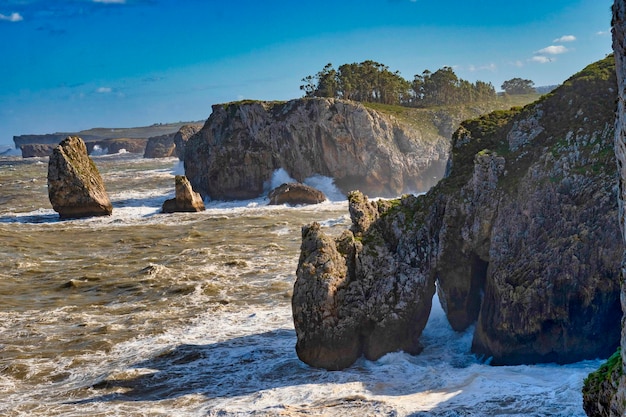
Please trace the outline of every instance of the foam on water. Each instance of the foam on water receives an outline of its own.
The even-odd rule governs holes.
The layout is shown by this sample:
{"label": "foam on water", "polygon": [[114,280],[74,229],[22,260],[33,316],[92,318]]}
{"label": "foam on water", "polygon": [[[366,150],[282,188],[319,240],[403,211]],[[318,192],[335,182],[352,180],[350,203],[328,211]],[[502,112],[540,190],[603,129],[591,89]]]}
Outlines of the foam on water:
{"label": "foam on water", "polygon": [[457,335],[448,325],[436,299],[433,313],[422,338],[426,349],[415,357],[401,352],[388,354],[376,362],[361,360],[345,371],[332,372],[311,368],[299,361],[294,351],[295,339],[289,307],[239,310],[228,307],[197,316],[188,325],[170,329],[159,335],[138,337],[114,347],[97,372],[84,369],[85,374],[72,376],[76,390],[87,382],[95,387],[89,399],[51,404],[57,411],[72,409],[75,414],[100,412],[108,415],[125,414],[129,403],[138,402],[143,405],[135,409],[132,415],[147,415],[174,408],[179,415],[348,415],[489,416],[582,416],[580,388],[584,376],[600,364],[595,360],[567,366],[546,365],[538,366],[492,367],[480,363],[469,352],[472,330]]}
{"label": "foam on water", "polygon": [[[564,366],[552,365],[492,367],[480,362],[470,351],[474,328],[458,334],[451,329],[437,298],[422,336],[423,352],[415,357],[398,351],[373,362],[361,359],[345,371],[331,372],[309,367],[297,359],[290,301],[297,262],[300,226],[314,219],[337,235],[350,224],[345,199],[309,207],[268,206],[266,197],[240,202],[208,202],[205,213],[158,214],[163,200],[173,195],[172,167],[148,168],[154,163],[125,155],[97,157],[108,164],[120,160],[127,172],[120,172],[116,165],[105,166],[105,176],[112,185],[113,216],[60,222],[57,214],[47,207],[14,214],[1,205],[0,226],[6,242],[16,241],[10,251],[6,246],[0,272],[0,415],[20,416],[147,415],[210,416],[214,415],[351,416],[376,415],[403,416],[583,416],[581,388],[584,377],[599,366],[600,361],[587,361]],[[43,241],[43,234],[55,236],[56,246]],[[41,287],[30,289],[29,279]],[[23,285],[17,295],[12,288]]]}
{"label": "foam on water", "polygon": [[[346,196],[338,189],[334,183],[334,179],[320,175],[314,175],[307,178],[302,182],[305,184],[321,191],[325,194],[328,200],[336,202],[345,200]],[[275,170],[270,180],[264,188],[268,192],[273,189],[276,188],[285,183],[295,183],[299,182],[290,176],[285,169],[281,168]]]}

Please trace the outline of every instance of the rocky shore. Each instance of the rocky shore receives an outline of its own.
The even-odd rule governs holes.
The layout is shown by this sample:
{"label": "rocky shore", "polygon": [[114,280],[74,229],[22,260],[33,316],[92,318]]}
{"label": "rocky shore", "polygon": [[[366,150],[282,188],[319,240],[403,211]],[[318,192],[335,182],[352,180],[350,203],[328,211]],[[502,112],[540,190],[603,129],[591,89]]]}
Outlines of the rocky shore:
{"label": "rocky shore", "polygon": [[454,330],[463,330],[476,322],[472,351],[497,365],[549,362],[565,363],[611,355],[619,344],[621,311],[619,292],[619,267],[623,250],[615,191],[618,183],[612,151],[617,91],[613,56],[586,67],[549,95],[527,107],[495,112],[463,123],[454,135],[447,176],[424,196],[406,196],[398,200],[369,201],[361,192],[349,194],[352,228],[336,240],[326,236],[318,224],[303,227],[302,246],[292,304],[299,357],[308,364],[329,369],[342,369],[362,355],[372,360],[396,349],[418,354],[420,335],[429,315],[435,284],[443,307]]}

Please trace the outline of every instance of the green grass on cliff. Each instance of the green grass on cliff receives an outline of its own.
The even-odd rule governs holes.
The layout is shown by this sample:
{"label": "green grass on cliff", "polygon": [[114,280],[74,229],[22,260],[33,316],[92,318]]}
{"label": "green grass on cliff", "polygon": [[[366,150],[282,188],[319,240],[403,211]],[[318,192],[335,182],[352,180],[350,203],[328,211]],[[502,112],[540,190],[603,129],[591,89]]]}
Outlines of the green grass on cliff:
{"label": "green grass on cliff", "polygon": [[613,389],[618,385],[620,377],[623,375],[623,370],[621,354],[621,350],[619,347],[616,352],[596,371],[590,374],[585,378],[583,388],[583,396],[591,398],[597,398],[602,390]]}
{"label": "green grass on cliff", "polygon": [[525,94],[523,95],[499,95],[496,100],[486,101],[446,106],[442,106],[423,108],[404,107],[404,106],[365,102],[361,103],[365,107],[394,117],[401,121],[419,129],[423,131],[429,131],[433,133],[437,133],[438,129],[435,124],[434,119],[443,113],[447,113],[451,115],[458,115],[465,119],[472,119],[488,112],[499,110],[506,110],[512,107],[517,107],[526,105],[535,101],[542,96],[539,94]]}

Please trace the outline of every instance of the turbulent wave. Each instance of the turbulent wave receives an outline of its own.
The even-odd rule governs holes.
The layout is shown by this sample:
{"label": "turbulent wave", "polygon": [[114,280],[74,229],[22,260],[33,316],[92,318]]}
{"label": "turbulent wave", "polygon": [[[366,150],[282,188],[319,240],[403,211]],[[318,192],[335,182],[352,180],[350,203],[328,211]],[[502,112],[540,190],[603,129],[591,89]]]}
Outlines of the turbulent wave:
{"label": "turbulent wave", "polygon": [[458,334],[451,329],[437,299],[421,340],[425,350],[415,357],[398,351],[373,362],[362,359],[343,372],[331,372],[312,368],[297,360],[290,304],[303,224],[318,220],[331,234],[339,235],[349,224],[346,202],[326,202],[313,207],[267,206],[264,198],[241,202],[208,202],[205,213],[159,214],[161,201],[173,195],[173,160],[154,161],[125,155],[96,157],[114,204],[113,216],[60,222],[46,203],[45,166],[29,163],[0,166],[1,189],[11,200],[0,205],[0,238],[4,244],[0,262],[0,416],[140,416],[144,415],[219,416],[344,416],[583,416],[581,390],[583,378],[600,364],[595,360],[564,366],[555,365],[490,367],[470,353],[473,328]]}
{"label": "turbulent wave", "polygon": [[[327,177],[320,175],[315,175],[305,179],[302,183],[322,191],[327,196],[328,200],[337,202],[345,200],[346,196],[335,186],[333,178]],[[268,182],[265,188],[267,192],[285,183],[296,183],[298,181],[291,177],[282,167],[273,172],[272,178]]]}

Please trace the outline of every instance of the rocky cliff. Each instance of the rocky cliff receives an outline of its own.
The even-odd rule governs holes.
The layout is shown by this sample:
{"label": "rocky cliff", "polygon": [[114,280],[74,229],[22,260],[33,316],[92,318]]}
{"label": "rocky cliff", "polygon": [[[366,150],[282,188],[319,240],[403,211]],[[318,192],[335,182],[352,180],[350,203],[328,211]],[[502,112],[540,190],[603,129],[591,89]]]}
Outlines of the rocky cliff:
{"label": "rocky cliff", "polygon": [[419,337],[427,319],[436,282],[441,303],[453,328],[461,331],[476,322],[472,351],[498,365],[545,362],[567,363],[587,358],[608,357],[619,343],[621,311],[619,297],[619,266],[623,249],[617,218],[615,162],[612,149],[616,92],[615,66],[611,57],[585,68],[548,96],[526,107],[496,112],[464,123],[454,134],[447,177],[422,197],[406,196],[399,200],[370,202],[360,192],[349,195],[353,228],[337,239],[330,239],[317,224],[303,228],[303,241],[292,303],[299,358],[314,366],[335,369],[350,365],[361,353],[373,360],[388,352],[401,349],[414,353],[419,352]]}
{"label": "rocky cliff", "polygon": [[144,158],[164,158],[169,157],[176,156],[176,146],[174,142],[174,138],[178,134],[176,133],[169,134],[148,138],[147,143],[145,147],[144,154]]}
{"label": "rocky cliff", "polygon": [[356,188],[377,196],[396,196],[407,191],[420,191],[428,189],[443,172],[448,152],[448,140],[436,135],[426,136],[418,129],[393,117],[365,107],[358,103],[332,99],[319,98],[294,100],[287,102],[241,102],[213,106],[213,112],[201,131],[187,141],[184,160],[186,174],[193,185],[203,196],[215,199],[242,199],[256,197],[266,192],[266,184],[276,169],[283,168],[292,177],[301,182],[308,177],[317,174],[334,178],[336,184],[344,193]]}
{"label": "rocky cliff", "polygon": [[[583,405],[587,415],[595,417],[616,417],[626,415],[626,350],[626,318],[622,318],[621,348],[599,370],[591,374],[585,381],[583,389]],[[619,204],[619,220],[624,240],[626,240],[626,216],[625,212],[626,194],[626,109],[625,105],[626,97],[626,0],[615,0],[613,7],[612,34],[617,76],[618,94],[614,141],[619,180],[618,200]],[[626,313],[626,305],[625,260],[621,268],[621,294],[622,310]]]}

